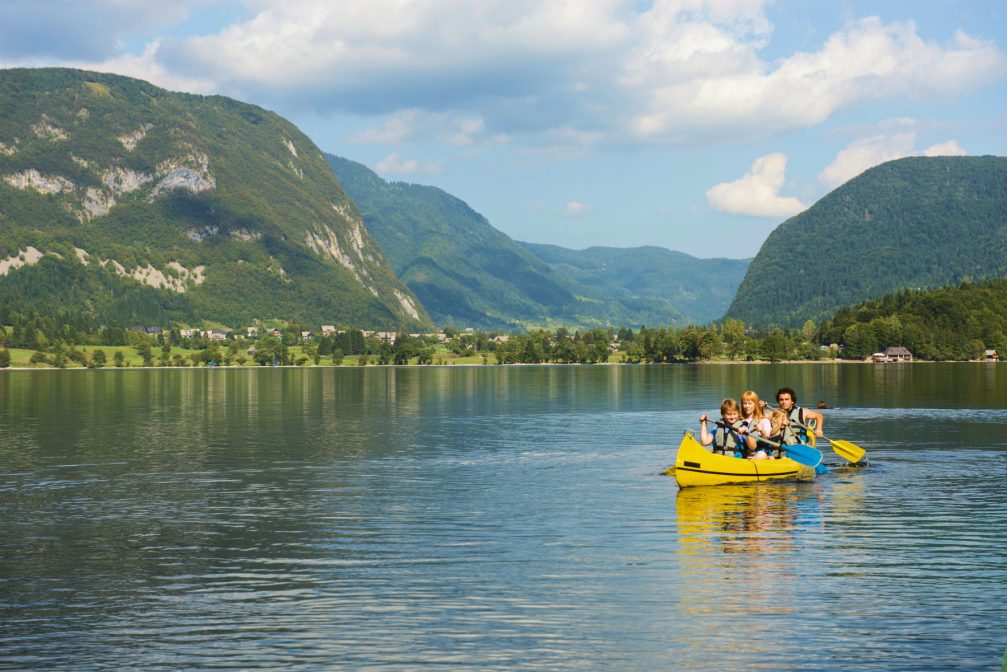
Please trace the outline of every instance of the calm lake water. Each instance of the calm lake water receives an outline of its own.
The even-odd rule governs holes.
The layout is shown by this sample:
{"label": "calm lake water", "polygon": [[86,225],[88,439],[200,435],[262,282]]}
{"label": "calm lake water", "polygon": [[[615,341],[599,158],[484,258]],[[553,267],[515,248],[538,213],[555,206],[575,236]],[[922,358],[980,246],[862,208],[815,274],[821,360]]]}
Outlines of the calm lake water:
{"label": "calm lake water", "polygon": [[[46,371],[0,373],[0,668],[122,669],[285,668],[712,670],[997,670],[1007,642],[1007,371],[1006,364],[658,366]],[[752,388],[768,397],[783,384],[796,388],[802,402],[827,401],[826,433],[867,448],[872,466],[852,471],[832,452],[826,458],[833,470],[814,483],[681,490],[659,472],[670,464],[684,428],[696,428],[699,413],[717,411],[721,397]]]}

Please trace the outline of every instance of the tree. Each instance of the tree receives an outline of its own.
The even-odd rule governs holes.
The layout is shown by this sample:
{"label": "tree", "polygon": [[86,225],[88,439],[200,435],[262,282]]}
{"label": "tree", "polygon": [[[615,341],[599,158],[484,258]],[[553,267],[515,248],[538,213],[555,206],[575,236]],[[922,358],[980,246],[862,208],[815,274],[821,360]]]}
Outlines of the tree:
{"label": "tree", "polygon": [[810,342],[815,336],[817,332],[817,328],[814,321],[810,319],[808,319],[801,328],[801,336],[804,342]]}
{"label": "tree", "polygon": [[4,347],[0,347],[0,368],[6,368],[10,367],[11,363],[11,357],[10,353],[8,349]]}
{"label": "tree", "polygon": [[105,351],[101,349],[97,349],[92,353],[91,362],[91,366],[94,368],[101,368],[107,365],[107,357]]}
{"label": "tree", "polygon": [[113,360],[115,367],[123,367],[125,363],[124,360],[124,355],[121,350],[117,350],[113,356]]}
{"label": "tree", "polygon": [[773,362],[784,360],[789,358],[790,350],[790,342],[782,330],[778,329],[774,329],[771,333],[767,335],[762,344],[762,352],[764,357]]}

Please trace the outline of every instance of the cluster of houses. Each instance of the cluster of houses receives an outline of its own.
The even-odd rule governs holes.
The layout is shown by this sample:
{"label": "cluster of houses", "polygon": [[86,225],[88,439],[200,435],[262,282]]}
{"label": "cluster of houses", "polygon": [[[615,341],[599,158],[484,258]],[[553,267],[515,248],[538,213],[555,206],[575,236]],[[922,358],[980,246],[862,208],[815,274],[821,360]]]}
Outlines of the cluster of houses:
{"label": "cluster of houses", "polygon": [[[194,328],[184,328],[179,330],[181,338],[204,338],[211,341],[224,341],[234,338],[233,332],[218,330],[205,330]],[[373,337],[386,342],[393,343],[398,336],[398,332],[388,331],[374,331],[362,330],[363,337]],[[436,338],[441,344],[451,339],[446,333],[415,333],[408,335],[414,338]],[[155,335],[163,333],[163,329],[158,327],[133,326],[128,331]],[[320,337],[329,337],[345,332],[345,330],[338,330],[332,325],[321,325]],[[245,337],[250,340],[257,340],[260,335],[260,327],[250,326],[245,329]],[[315,340],[315,334],[311,331],[300,331],[300,337],[303,342],[311,342]],[[269,334],[277,338],[282,338],[283,332],[276,328],[262,330],[263,335]],[[497,343],[506,343],[509,337],[505,335],[500,335],[490,339]],[[462,333],[474,333],[473,329],[469,328]]]}

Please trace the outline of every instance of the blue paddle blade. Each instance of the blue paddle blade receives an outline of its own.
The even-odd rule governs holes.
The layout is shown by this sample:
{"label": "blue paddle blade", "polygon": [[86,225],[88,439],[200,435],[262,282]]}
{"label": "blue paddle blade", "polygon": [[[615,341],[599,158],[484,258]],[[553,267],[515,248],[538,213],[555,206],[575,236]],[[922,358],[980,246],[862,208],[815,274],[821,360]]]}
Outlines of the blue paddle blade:
{"label": "blue paddle blade", "polygon": [[825,472],[817,472],[818,467],[822,464],[823,454],[815,448],[802,444],[786,445],[785,447],[788,457],[801,464],[816,468],[816,474]]}
{"label": "blue paddle blade", "polygon": [[820,463],[815,467],[815,471],[816,475],[821,475],[828,472],[828,469],[824,463]]}

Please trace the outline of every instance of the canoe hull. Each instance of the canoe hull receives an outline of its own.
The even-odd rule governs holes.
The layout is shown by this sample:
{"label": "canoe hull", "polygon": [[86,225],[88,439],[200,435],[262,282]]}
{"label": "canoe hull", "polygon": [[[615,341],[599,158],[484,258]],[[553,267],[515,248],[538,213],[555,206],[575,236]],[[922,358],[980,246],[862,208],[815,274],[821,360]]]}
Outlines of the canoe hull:
{"label": "canoe hull", "polygon": [[683,438],[678,450],[674,472],[677,483],[681,488],[699,486],[751,483],[781,480],[810,481],[815,479],[815,469],[786,458],[774,460],[748,460],[711,453],[701,446],[691,433],[687,432]]}

